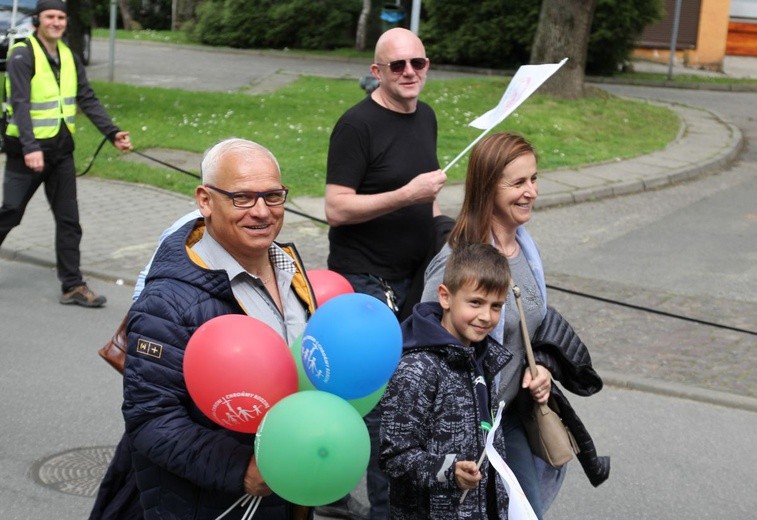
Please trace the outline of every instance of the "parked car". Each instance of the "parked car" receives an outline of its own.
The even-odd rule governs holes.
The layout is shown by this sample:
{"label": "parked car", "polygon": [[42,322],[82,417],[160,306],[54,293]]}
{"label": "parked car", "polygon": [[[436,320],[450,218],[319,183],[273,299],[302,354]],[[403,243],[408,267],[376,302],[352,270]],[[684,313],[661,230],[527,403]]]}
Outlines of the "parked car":
{"label": "parked car", "polygon": [[[32,23],[32,19],[36,6],[37,0],[15,0],[17,6],[14,31],[11,35],[11,22],[14,0],[4,0],[0,0],[0,69],[4,70],[9,46],[11,39],[15,42],[24,39],[33,33],[35,29]],[[82,51],[79,56],[84,65],[88,65],[91,57],[91,23],[83,16],[81,33],[82,37],[81,46]],[[90,13],[89,8],[82,11]]]}

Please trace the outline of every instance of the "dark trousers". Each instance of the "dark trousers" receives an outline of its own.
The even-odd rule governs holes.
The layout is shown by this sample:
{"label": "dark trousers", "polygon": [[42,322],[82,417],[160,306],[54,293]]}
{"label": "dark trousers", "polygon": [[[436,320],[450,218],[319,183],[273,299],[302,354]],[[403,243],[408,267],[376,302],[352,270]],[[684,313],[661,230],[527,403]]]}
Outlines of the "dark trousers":
{"label": "dark trousers", "polygon": [[45,193],[56,223],[55,240],[57,274],[63,293],[84,282],[80,270],[80,246],[82,231],[80,224],[77,198],[75,166],[72,154],[65,154],[55,158],[49,158],[46,153],[43,173],[36,173],[26,167],[23,156],[12,155],[7,157],[3,187],[3,202],[0,208],[0,246],[12,228],[19,225],[29,202],[40,185],[44,184]]}
{"label": "dark trousers", "polygon": [[[389,519],[388,488],[388,480],[379,467],[378,461],[380,438],[380,430],[381,418],[380,405],[363,417],[369,433],[371,444],[370,458],[366,476],[367,486],[367,492],[370,504],[370,520],[385,520]],[[351,284],[355,293],[362,293],[371,295],[386,303],[387,297],[384,285],[381,279],[375,276],[366,274],[342,274]],[[395,295],[396,309],[402,309],[405,303],[412,278],[396,280],[382,280],[392,288]]]}

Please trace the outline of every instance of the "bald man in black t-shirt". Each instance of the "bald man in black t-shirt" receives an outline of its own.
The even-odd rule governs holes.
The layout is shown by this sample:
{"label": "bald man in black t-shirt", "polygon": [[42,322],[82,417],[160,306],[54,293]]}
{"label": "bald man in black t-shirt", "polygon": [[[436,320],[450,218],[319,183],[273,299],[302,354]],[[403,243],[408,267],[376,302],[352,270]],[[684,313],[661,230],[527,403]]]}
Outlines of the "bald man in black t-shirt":
{"label": "bald man in black t-shirt", "polygon": [[[405,304],[413,279],[423,268],[424,259],[434,243],[434,217],[441,214],[436,197],[446,181],[446,174],[440,170],[436,154],[437,124],[433,109],[417,99],[424,86],[429,65],[422,42],[414,33],[402,28],[394,28],[384,33],[378,40],[370,73],[381,83],[370,95],[343,114],[336,124],[330,139],[325,197],[326,216],[330,226],[328,268],[348,278],[356,292],[373,295],[383,301],[398,315]],[[377,456],[380,413],[375,409],[365,417],[371,438],[371,459],[367,475],[369,499],[371,503],[370,520],[385,520],[388,516],[387,482],[377,465]]]}
{"label": "bald man in black t-shirt", "polygon": [[376,45],[375,63],[371,65],[371,72],[381,85],[362,101],[350,109],[339,119],[331,135],[328,159],[325,203],[326,215],[331,228],[329,232],[330,249],[328,268],[347,276],[357,291],[375,295],[396,311],[403,305],[409,284],[432,244],[433,217],[441,213],[435,199],[447,179],[436,158],[437,124],[433,109],[417,99],[424,86],[429,63],[422,43],[412,32],[397,27],[383,34]]}

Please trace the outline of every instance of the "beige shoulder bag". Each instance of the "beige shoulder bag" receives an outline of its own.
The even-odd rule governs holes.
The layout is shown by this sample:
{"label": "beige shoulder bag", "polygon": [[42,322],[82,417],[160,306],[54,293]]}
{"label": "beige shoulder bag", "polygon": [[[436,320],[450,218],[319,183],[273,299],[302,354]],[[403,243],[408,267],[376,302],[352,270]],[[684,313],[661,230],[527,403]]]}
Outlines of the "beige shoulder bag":
{"label": "beige shoulder bag", "polygon": [[[521,417],[524,425],[531,448],[534,454],[541,458],[553,467],[558,468],[570,461],[579,450],[575,439],[558,414],[559,410],[554,399],[551,395],[546,404],[533,403],[532,413]],[[524,345],[530,371],[533,377],[537,377],[537,371],[521,299],[520,289],[511,280],[511,287],[513,291],[519,315]]]}

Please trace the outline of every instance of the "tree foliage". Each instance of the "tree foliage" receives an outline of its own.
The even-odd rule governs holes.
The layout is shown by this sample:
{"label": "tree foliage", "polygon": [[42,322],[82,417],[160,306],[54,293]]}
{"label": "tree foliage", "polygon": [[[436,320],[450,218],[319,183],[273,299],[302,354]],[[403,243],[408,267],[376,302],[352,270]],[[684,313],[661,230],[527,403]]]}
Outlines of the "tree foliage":
{"label": "tree foliage", "polygon": [[[183,0],[190,3],[201,2],[195,12],[195,21],[186,25],[191,29],[190,36],[201,43],[246,48],[257,47],[323,49],[354,46],[356,42],[357,24],[361,9],[368,3],[371,8],[357,47],[372,47],[381,30],[380,14],[382,5],[395,2],[382,0]],[[529,62],[539,20],[542,1],[502,0],[423,0],[420,31],[432,62],[504,69],[514,69]],[[663,0],[597,0],[589,42],[586,69],[588,74],[612,74],[626,62],[636,40],[645,26],[659,19],[663,8]],[[135,18],[145,29],[162,29],[166,23],[165,14],[172,0],[120,0],[134,7]],[[107,22],[107,10],[110,0],[94,0],[97,20]],[[408,26],[411,0],[403,0],[399,3],[409,12],[403,26]]]}
{"label": "tree foliage", "polygon": [[608,0],[598,0],[589,41],[589,58],[586,70],[598,75],[611,75],[627,62],[634,43],[639,37],[646,26],[662,18],[664,11],[664,5],[662,0],[644,0],[630,1]]}
{"label": "tree foliage", "polygon": [[[421,34],[430,57],[437,62],[474,66],[513,69],[528,63],[538,24],[541,2],[524,2],[517,0],[425,0],[427,19],[421,27]],[[611,74],[628,59],[634,43],[646,25],[658,19],[662,13],[661,0],[597,0],[589,41],[586,70],[589,74]]]}
{"label": "tree foliage", "polygon": [[193,30],[193,36],[199,41],[206,44],[246,48],[259,47],[317,49],[328,49],[353,45],[356,24],[361,5],[354,0],[289,0],[285,1],[263,0],[207,0],[198,9],[197,22]]}
{"label": "tree foliage", "polygon": [[427,53],[434,62],[497,68],[510,68],[522,63],[527,63],[533,38],[539,15],[539,3],[516,0],[484,0],[480,1],[428,0],[425,3],[427,19],[421,26],[421,36],[426,47]]}
{"label": "tree foliage", "polygon": [[[132,30],[143,28],[158,30],[170,28],[172,0],[151,0],[144,2],[140,0],[117,0],[118,8],[117,27]],[[108,27],[110,22],[111,0],[92,0],[91,4],[94,15],[95,26]]]}

